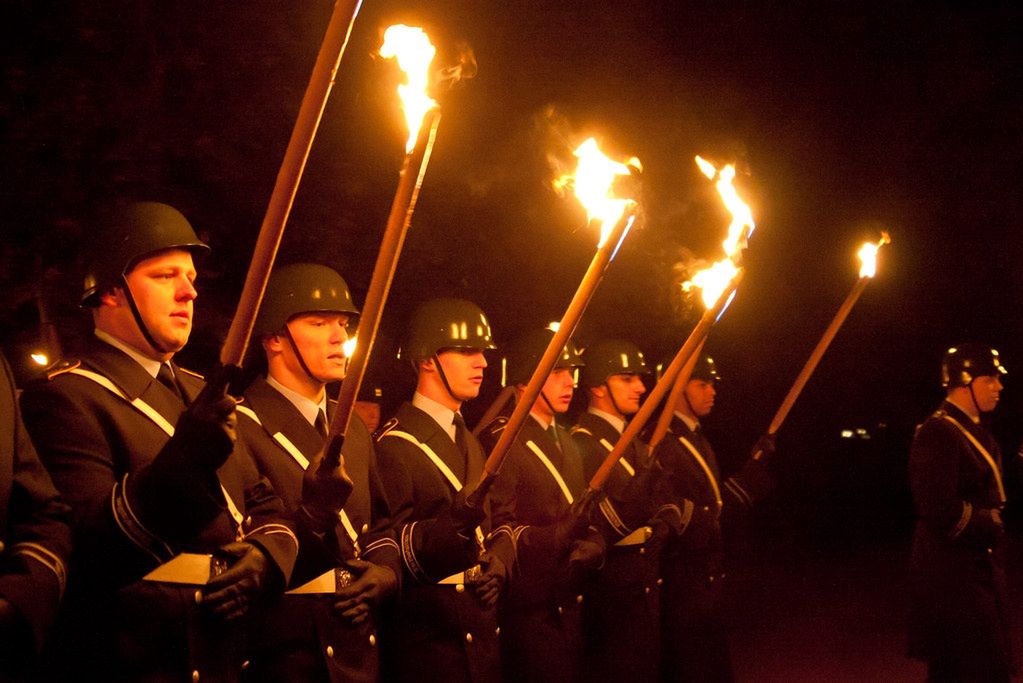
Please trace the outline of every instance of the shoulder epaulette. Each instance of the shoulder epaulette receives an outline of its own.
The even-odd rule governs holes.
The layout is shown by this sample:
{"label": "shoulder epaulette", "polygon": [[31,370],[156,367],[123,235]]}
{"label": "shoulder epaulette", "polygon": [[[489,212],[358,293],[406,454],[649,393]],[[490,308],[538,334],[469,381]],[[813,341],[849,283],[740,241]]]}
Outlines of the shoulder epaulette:
{"label": "shoulder epaulette", "polygon": [[508,416],[499,416],[486,426],[485,431],[491,434],[498,434],[504,430],[509,420]]}
{"label": "shoulder epaulette", "polygon": [[399,418],[393,417],[378,428],[373,434],[373,440],[378,441],[390,431],[399,425]]}
{"label": "shoulder epaulette", "polygon": [[205,381],[205,377],[198,373],[188,369],[179,366],[175,366],[176,369],[184,373]]}
{"label": "shoulder epaulette", "polygon": [[52,380],[58,376],[69,372],[78,368],[81,364],[80,360],[74,359],[66,359],[57,361],[47,368],[46,373],[47,380]]}

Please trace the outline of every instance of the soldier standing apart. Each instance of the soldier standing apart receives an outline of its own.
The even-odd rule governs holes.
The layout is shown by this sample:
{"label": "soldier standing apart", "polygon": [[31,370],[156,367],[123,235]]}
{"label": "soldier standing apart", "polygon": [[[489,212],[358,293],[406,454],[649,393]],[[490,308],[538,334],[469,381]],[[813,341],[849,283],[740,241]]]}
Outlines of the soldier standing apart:
{"label": "soldier standing apart", "polygon": [[[598,519],[602,519],[601,528],[607,531],[608,546],[606,564],[587,587],[583,619],[587,679],[657,681],[660,657],[660,545],[673,529],[681,527],[681,508],[667,502],[659,511],[657,502],[660,498],[654,489],[661,472],[649,470],[648,447],[636,438],[612,471],[605,488],[607,496],[599,505]],[[647,391],[642,377],[650,373],[641,350],[629,341],[608,339],[585,348],[580,379],[586,393],[588,408],[572,431],[572,437],[581,454],[585,479],[591,478],[620,438],[628,419],[639,410],[641,397]]]}
{"label": "soldier standing apart", "polygon": [[[466,428],[460,410],[462,403],[478,395],[487,363],[483,351],[494,348],[488,321],[477,305],[464,300],[444,298],[425,302],[414,313],[400,357],[411,362],[417,373],[416,393],[375,435],[381,476],[399,537],[404,569],[401,600],[386,620],[382,651],[385,681],[497,681],[501,678],[495,605],[512,559],[510,528],[495,528],[488,513],[470,511],[464,504],[464,486],[475,486],[483,471],[484,455],[480,444]],[[480,524],[489,532],[487,544],[490,549],[481,556],[483,536]]]}
{"label": "soldier standing apart", "polygon": [[[514,519],[517,556],[516,568],[498,608],[502,640],[502,663],[505,681],[576,681],[582,679],[581,588],[582,571],[600,565],[604,543],[574,517],[573,505],[585,490],[580,456],[570,435],[556,423],[556,416],[567,411],[573,395],[576,369],[584,364],[572,341],[565,345],[509,452],[492,492],[495,508]],[[516,387],[518,400],[554,334],[549,330],[536,330],[513,343],[507,358],[507,383]],[[509,418],[501,416],[480,431],[482,443],[491,450],[500,437]]]}
{"label": "soldier standing apart", "polygon": [[0,354],[0,680],[17,680],[28,671],[34,655],[39,652],[55,615],[66,584],[66,564],[70,549],[70,532],[67,526],[68,508],[60,500],[51,480],[41,463],[24,426],[16,399],[14,382],[7,360]]}
{"label": "soldier standing apart", "polygon": [[[700,356],[678,402],[667,434],[657,447],[656,458],[665,471],[670,491],[681,512],[681,523],[662,553],[663,590],[662,595],[662,678],[667,681],[732,681],[733,677],[726,631],[720,612],[720,593],[725,575],[723,569],[725,535],[738,533],[752,507],[772,489],[773,481],[767,469],[768,458],[751,459],[732,477],[722,480],[716,457],[699,421],[713,410],[719,376],[714,361],[708,356]],[[772,454],[769,442],[759,446]]]}
{"label": "soldier standing apart", "polygon": [[[301,594],[287,594],[260,625],[253,649],[251,675],[258,681],[376,681],[379,676],[375,610],[397,587],[401,563],[377,471],[370,433],[359,417],[353,414],[342,448],[344,466],[355,487],[314,476],[334,406],[325,393],[326,383],[343,380],[348,365],[343,345],[348,339],[347,330],[358,314],[346,282],[327,266],[303,263],[284,266],[272,272],[253,333],[267,364],[266,375],[255,378],[245,392],[245,402],[239,406],[240,432],[260,469],[297,519],[301,545],[292,583]],[[349,585],[336,588],[335,567]],[[325,581],[306,585],[328,571]]]}
{"label": "soldier standing apart", "polygon": [[982,419],[996,407],[1002,387],[1000,377],[1006,373],[996,350],[973,342],[948,349],[942,364],[942,384],[948,394],[939,409],[918,427],[910,453],[910,480],[917,516],[911,562],[912,585],[909,636],[909,655],[927,662],[929,681],[1009,681],[1015,669],[1011,649],[1004,565],[1003,529],[1000,512],[1005,503],[1000,449]]}
{"label": "soldier standing apart", "polygon": [[82,303],[92,311],[96,337],[80,360],[50,374],[49,381],[27,389],[21,398],[25,422],[58,488],[71,505],[74,546],[65,614],[50,661],[66,670],[52,674],[55,679],[70,680],[86,674],[98,680],[235,680],[245,665],[243,642],[250,607],[281,591],[289,578],[298,549],[295,534],[284,522],[283,505],[235,435],[235,400],[171,362],[190,337],[196,288],[193,255],[208,251],[183,215],[166,204],[143,202],[129,205],[108,220],[94,242]]}

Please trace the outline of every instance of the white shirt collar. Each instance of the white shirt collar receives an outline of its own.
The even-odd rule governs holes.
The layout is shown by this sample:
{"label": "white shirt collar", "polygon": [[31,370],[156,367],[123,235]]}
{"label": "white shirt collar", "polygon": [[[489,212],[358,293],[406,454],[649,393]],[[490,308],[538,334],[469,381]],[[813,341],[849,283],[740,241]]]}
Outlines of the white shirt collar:
{"label": "white shirt collar", "polygon": [[455,427],[453,422],[455,411],[418,392],[414,393],[412,400],[412,405],[426,413],[436,421],[444,430],[454,442],[455,440]]}
{"label": "white shirt collar", "polygon": [[618,417],[596,408],[588,408],[589,413],[601,418],[613,426],[620,435],[624,431],[625,421]]}
{"label": "white shirt collar", "polygon": [[695,432],[700,423],[699,421],[679,411],[675,411],[674,415],[680,419],[688,426],[690,430]]}
{"label": "white shirt collar", "polygon": [[554,419],[546,420],[532,412],[530,412],[530,416],[542,427],[544,431],[548,431],[550,427],[554,421]]}
{"label": "white shirt collar", "polygon": [[267,376],[267,383],[282,394],[286,398],[296,407],[301,414],[311,425],[315,425],[316,418],[322,409],[326,418],[326,392],[319,403],[315,402],[285,386],[270,376]]}
{"label": "white shirt collar", "polygon": [[94,331],[95,336],[102,341],[124,352],[141,365],[146,372],[152,377],[156,377],[163,362],[159,360],[148,357],[126,343],[110,334],[97,328]]}

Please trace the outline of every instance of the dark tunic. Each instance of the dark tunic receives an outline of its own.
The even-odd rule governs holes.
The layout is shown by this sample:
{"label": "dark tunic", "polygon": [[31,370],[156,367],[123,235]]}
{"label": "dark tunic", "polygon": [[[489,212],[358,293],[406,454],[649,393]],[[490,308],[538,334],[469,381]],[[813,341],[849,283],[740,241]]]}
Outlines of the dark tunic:
{"label": "dark tunic", "polygon": [[375,441],[381,479],[392,510],[394,528],[398,530],[403,563],[402,595],[392,611],[384,616],[382,647],[384,679],[390,681],[499,681],[500,671],[496,610],[483,606],[470,588],[452,578],[450,583],[438,583],[479,563],[479,548],[473,539],[463,539],[445,531],[456,489],[429,457],[428,449],[447,466],[460,485],[475,486],[483,470],[484,455],[479,444],[471,434],[466,435],[466,452],[461,451],[431,416],[407,402],[400,407],[395,417],[377,430]]}
{"label": "dark tunic", "polygon": [[[662,551],[663,590],[662,595],[662,676],[665,681],[731,681],[732,673],[727,639],[718,604],[723,573],[722,569],[723,551],[720,525],[714,524],[699,546],[686,542],[685,535],[668,543]],[[703,510],[718,510],[722,490],[717,460],[709,442],[701,432],[694,433],[677,415],[672,420],[669,431],[658,447],[658,458],[665,466],[672,493],[677,500],[685,499]],[[701,459],[695,457],[685,443],[694,447]]]}
{"label": "dark tunic", "polygon": [[[255,637],[250,674],[257,680],[344,681],[375,681],[380,676],[375,619],[354,626],[333,610],[334,595],[285,595],[280,604],[261,621]],[[292,589],[356,557],[390,568],[399,578],[401,570],[398,546],[390,525],[389,512],[378,477],[371,437],[362,420],[353,414],[342,450],[346,468],[355,486],[343,509],[357,537],[358,549],[345,526],[340,523],[325,539],[299,526],[301,548],[291,585]],[[302,477],[309,462],[323,446],[323,437],[290,400],[260,377],[252,382],[239,409],[240,431],[262,474],[269,479],[291,513],[301,505]]]}
{"label": "dark tunic", "polygon": [[[582,636],[581,631],[581,587],[567,582],[567,557],[551,557],[548,548],[528,548],[529,537],[523,535],[525,526],[546,526],[552,524],[571,506],[561,487],[535,451],[541,452],[558,471],[574,500],[585,491],[580,457],[569,434],[558,427],[558,442],[529,415],[511,447],[491,493],[496,507],[510,518],[495,521],[515,524],[518,548],[516,569],[499,604],[499,621],[501,625],[502,664],[505,681],[581,681]],[[490,449],[496,444],[508,420],[500,416],[480,432],[481,442]]]}
{"label": "dark tunic", "polygon": [[[939,410],[918,427],[910,453],[910,480],[918,519],[915,528],[911,565],[912,587],[909,637],[910,655],[931,662],[932,672],[960,680],[1007,681],[1013,665],[1007,618],[1002,529],[992,518],[991,511],[1000,509],[1005,501],[998,481],[1001,474],[1001,453],[991,433],[949,402],[944,402]],[[967,433],[982,447],[978,449]]]}
{"label": "dark tunic", "polygon": [[[226,624],[195,604],[196,586],[145,581],[141,577],[180,552],[210,553],[244,535],[246,541],[260,546],[285,582],[290,576],[297,553],[297,540],[284,515],[283,503],[259,472],[241,440],[214,478],[200,471],[178,471],[154,499],[145,501],[146,516],[131,499],[132,478],[150,466],[169,438],[168,432],[129,401],[138,398],[172,426],[186,406],[172,391],[150,376],[133,358],[111,346],[96,340],[85,357],[23,392],[22,403],[26,425],[58,489],[71,505],[74,546],[65,613],[58,630],[50,660],[69,669],[59,675],[65,679],[87,672],[92,678],[112,680],[191,680],[196,676],[228,681],[237,678],[244,663],[243,644],[247,619]],[[187,400],[192,401],[204,385],[202,379],[177,368],[178,383]],[[125,396],[120,396],[88,377],[76,373],[83,369],[111,382]],[[222,490],[226,490],[243,521],[239,527]]]}
{"label": "dark tunic", "polygon": [[24,665],[32,652],[38,652],[56,613],[66,582],[66,563],[70,551],[71,535],[67,525],[68,507],[60,500],[50,477],[42,465],[24,426],[15,396],[14,380],[6,360],[0,355],[0,487],[0,596],[12,604],[29,628],[20,638],[0,644],[0,678],[12,676],[17,665]]}
{"label": "dark tunic", "polygon": [[[607,523],[604,528],[609,532],[606,563],[586,586],[583,616],[585,667],[588,679],[654,681],[658,678],[660,653],[660,549],[655,542],[631,543],[627,545],[615,545],[646,524],[656,511],[658,498],[643,481],[647,449],[641,442],[634,440],[612,472],[605,487],[606,499],[600,506],[600,513]],[[588,412],[581,415],[571,435],[581,454],[585,479],[589,480],[607,457],[620,436],[616,428],[601,416]]]}

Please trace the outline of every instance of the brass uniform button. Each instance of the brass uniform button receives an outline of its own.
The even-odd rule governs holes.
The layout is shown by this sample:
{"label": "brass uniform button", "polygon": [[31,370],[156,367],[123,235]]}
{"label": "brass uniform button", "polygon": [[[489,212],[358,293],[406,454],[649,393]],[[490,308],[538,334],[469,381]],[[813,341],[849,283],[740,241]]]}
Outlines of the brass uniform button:
{"label": "brass uniform button", "polygon": [[580,594],[576,596],[576,600],[577,604],[581,604],[583,602],[584,598],[585,597],[581,594]]}
{"label": "brass uniform button", "polygon": [[465,585],[460,583],[455,586],[455,591],[458,593],[463,593],[465,589]]}
{"label": "brass uniform button", "polygon": [[191,679],[193,683],[198,683],[200,679],[200,672],[197,670],[193,670],[192,674],[191,675]]}
{"label": "brass uniform button", "polygon": [[466,642],[471,644],[473,641],[473,637],[471,633],[472,632],[467,632],[465,636],[465,638]]}
{"label": "brass uniform button", "polygon": [[328,645],[326,648],[326,654],[327,656],[332,658],[334,655],[334,650],[332,646]]}
{"label": "brass uniform button", "polygon": [[377,641],[375,634],[370,634],[368,639],[371,647],[375,646]]}

